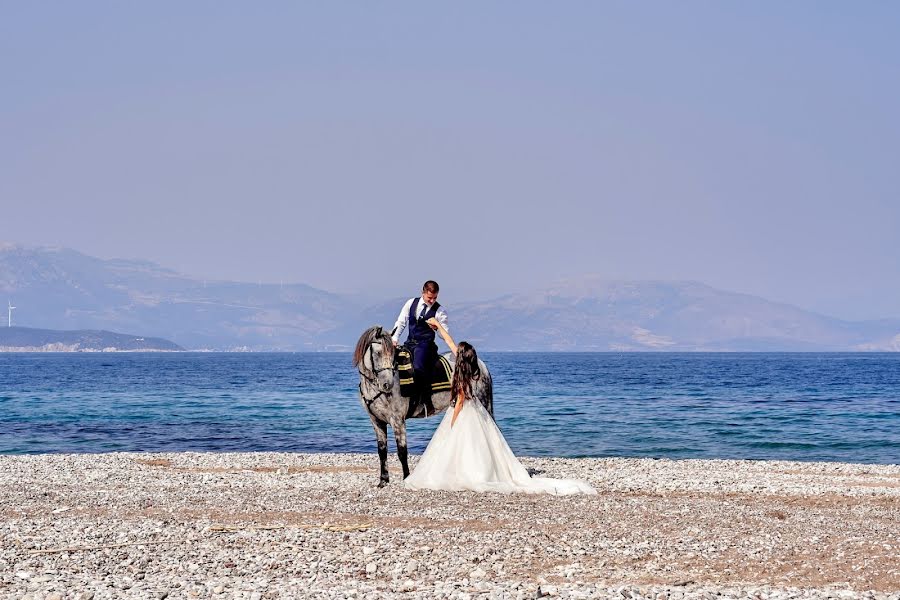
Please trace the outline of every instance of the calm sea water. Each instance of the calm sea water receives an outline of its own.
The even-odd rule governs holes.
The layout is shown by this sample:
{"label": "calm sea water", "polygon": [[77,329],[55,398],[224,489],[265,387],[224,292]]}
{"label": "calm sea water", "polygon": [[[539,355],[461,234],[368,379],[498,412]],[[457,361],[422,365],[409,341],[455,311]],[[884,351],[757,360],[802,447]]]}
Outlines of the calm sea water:
{"label": "calm sea water", "polygon": [[[781,459],[900,463],[900,354],[569,354],[497,353],[483,356],[494,374],[496,419],[515,452],[522,455]],[[0,354],[0,453],[147,451],[236,451],[375,452],[372,427],[357,398],[358,377],[347,354]],[[409,442],[412,452],[422,452],[440,418],[410,421]]]}

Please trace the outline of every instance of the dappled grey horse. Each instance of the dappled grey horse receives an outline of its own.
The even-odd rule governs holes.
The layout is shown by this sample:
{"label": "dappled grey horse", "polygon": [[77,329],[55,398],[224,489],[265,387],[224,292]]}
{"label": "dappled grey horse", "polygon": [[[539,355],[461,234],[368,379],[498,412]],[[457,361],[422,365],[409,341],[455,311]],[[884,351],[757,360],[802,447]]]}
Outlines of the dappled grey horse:
{"label": "dappled grey horse", "polygon": [[[359,371],[360,378],[359,391],[361,403],[366,410],[373,425],[375,432],[380,463],[380,479],[378,487],[384,487],[389,481],[387,465],[387,425],[390,424],[394,432],[398,457],[402,466],[404,479],[409,475],[406,428],[406,419],[428,417],[442,412],[451,405],[451,391],[436,392],[430,397],[435,411],[426,414],[425,408],[420,402],[409,415],[411,399],[401,396],[399,371],[394,367],[394,347],[390,335],[379,326],[373,326],[366,330],[358,340],[352,361]],[[481,377],[477,385],[473,385],[473,394],[493,416],[492,378],[486,366],[479,358]],[[449,360],[452,369],[454,365],[454,358],[451,353],[444,356]]]}

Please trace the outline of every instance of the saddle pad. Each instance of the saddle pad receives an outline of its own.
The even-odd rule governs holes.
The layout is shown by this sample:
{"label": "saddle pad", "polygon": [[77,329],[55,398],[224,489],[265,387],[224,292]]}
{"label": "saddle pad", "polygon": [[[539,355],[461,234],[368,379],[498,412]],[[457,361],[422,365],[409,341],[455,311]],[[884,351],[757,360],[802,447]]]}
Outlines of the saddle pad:
{"label": "saddle pad", "polygon": [[[397,350],[395,358],[396,366],[399,372],[401,393],[402,397],[410,397],[416,393],[411,353],[407,347],[401,347]],[[450,390],[452,373],[449,361],[443,356],[439,355],[434,367],[431,385],[432,393]]]}
{"label": "saddle pad", "polygon": [[443,356],[439,355],[434,367],[431,385],[432,393],[450,390],[451,384],[452,374],[449,361]]}

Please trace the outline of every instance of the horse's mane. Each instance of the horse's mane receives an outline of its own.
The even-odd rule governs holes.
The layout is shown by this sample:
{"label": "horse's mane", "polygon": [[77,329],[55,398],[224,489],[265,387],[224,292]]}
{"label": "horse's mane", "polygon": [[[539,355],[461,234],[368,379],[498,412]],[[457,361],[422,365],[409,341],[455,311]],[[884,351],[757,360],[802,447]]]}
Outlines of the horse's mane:
{"label": "horse's mane", "polygon": [[361,335],[357,343],[353,356],[353,365],[358,366],[362,360],[367,349],[375,340],[380,341],[383,347],[388,348],[393,348],[393,343],[390,334],[386,333],[381,326],[372,326]]}

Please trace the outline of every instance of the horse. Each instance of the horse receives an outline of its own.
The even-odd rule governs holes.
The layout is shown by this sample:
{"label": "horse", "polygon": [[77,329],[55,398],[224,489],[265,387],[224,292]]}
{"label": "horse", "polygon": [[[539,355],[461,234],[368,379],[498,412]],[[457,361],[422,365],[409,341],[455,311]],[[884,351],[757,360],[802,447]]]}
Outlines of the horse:
{"label": "horse", "polygon": [[[372,326],[363,332],[357,343],[353,357],[353,363],[357,368],[360,376],[359,391],[360,402],[371,420],[375,433],[380,464],[379,489],[389,483],[387,464],[387,425],[390,424],[393,430],[404,479],[409,476],[406,428],[406,419],[430,417],[447,409],[452,403],[451,391],[434,392],[431,397],[434,411],[430,413],[422,403],[411,406],[415,399],[401,396],[399,371],[394,364],[394,345],[390,335],[380,326]],[[486,365],[479,358],[480,385],[473,386],[473,398],[481,402],[493,417],[492,379]],[[444,355],[453,369],[455,362],[451,352]]]}

